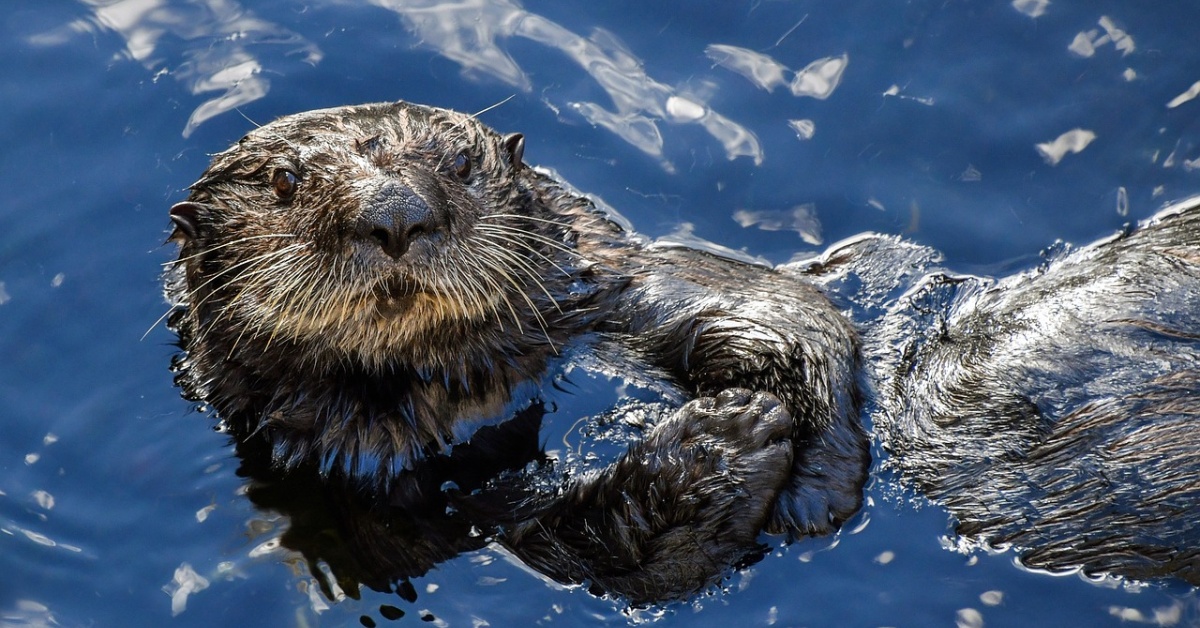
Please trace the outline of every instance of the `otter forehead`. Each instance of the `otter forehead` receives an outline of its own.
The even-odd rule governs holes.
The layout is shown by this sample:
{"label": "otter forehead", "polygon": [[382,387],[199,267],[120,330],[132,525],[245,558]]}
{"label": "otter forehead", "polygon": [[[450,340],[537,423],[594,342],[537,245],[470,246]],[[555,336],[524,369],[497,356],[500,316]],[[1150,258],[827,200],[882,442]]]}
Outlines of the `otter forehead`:
{"label": "otter forehead", "polygon": [[497,134],[474,118],[455,111],[400,102],[347,106],[317,110],[285,116],[250,132],[241,143],[273,142],[283,139],[300,146],[352,146],[360,150],[385,142],[392,148],[406,148],[416,150],[428,150],[460,145],[476,145],[480,139],[491,140],[500,139]]}
{"label": "otter forehead", "polygon": [[[444,172],[455,160],[464,156],[473,162],[473,168],[497,172],[507,165],[519,165],[521,145],[520,135],[501,136],[472,117],[453,111],[398,102],[339,107],[288,115],[251,131],[232,147],[214,156],[211,166],[192,189],[226,181],[253,181],[274,169],[285,169],[303,178],[323,172],[331,179],[352,178],[335,174],[356,171],[365,174],[381,171],[395,175],[412,169]],[[502,184],[505,178],[490,178],[488,184]]]}

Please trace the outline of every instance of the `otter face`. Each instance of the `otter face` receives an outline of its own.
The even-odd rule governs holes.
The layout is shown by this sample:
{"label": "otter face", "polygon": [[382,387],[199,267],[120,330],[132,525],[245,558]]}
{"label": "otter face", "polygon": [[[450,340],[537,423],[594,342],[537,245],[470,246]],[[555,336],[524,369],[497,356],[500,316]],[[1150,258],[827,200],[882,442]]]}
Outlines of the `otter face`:
{"label": "otter face", "polygon": [[[539,316],[527,294],[536,291],[556,243],[550,237],[523,177],[521,135],[500,136],[471,117],[451,111],[398,103],[328,109],[286,117],[257,129],[214,159],[187,199],[170,209],[187,286],[180,300],[191,309],[198,333],[228,336],[232,352],[241,342],[285,340],[325,349],[368,366],[379,367],[398,359],[414,365],[437,360],[430,348],[451,343],[456,336],[486,320],[519,323]],[[419,346],[424,355],[409,354]]]}

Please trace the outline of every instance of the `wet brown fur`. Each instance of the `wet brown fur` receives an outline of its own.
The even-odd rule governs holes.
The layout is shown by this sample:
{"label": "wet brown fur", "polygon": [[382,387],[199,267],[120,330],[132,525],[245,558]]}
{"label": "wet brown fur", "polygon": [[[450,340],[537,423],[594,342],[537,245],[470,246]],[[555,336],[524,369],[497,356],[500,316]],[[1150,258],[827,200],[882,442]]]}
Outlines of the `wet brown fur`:
{"label": "wet brown fur", "polygon": [[[860,412],[859,336],[823,291],[858,285],[848,303],[916,285],[899,299],[865,306],[876,429],[900,478],[951,511],[965,540],[1014,547],[1035,567],[1200,581],[1196,505],[1200,499],[1198,311],[1200,208],[1195,202],[1169,210],[1140,228],[1058,259],[1037,271],[999,281],[929,271],[937,253],[884,237],[863,237],[806,266],[772,270],[689,249],[656,246],[626,231],[585,196],[523,163],[521,137],[499,135],[467,115],[403,102],[309,112],[267,124],[218,156],[186,200],[172,210],[181,251],[167,282],[184,353],[177,363],[184,390],[214,406],[247,451],[257,442],[271,452],[270,472],[293,478],[309,469],[325,482],[364,480],[375,489],[364,505],[337,489],[324,488],[372,581],[414,575],[456,552],[496,538],[529,564],[562,581],[590,583],[638,602],[668,599],[698,590],[756,550],[759,531],[829,534],[859,509],[868,456]],[[580,356],[631,379],[659,379],[691,400],[654,425],[620,459],[597,471],[562,475],[552,489],[510,473],[536,460],[540,392],[556,369]],[[443,479],[460,483],[470,469],[463,492],[442,490]]]}
{"label": "wet brown fur", "polygon": [[586,197],[523,163],[520,136],[501,136],[466,114],[397,102],[297,114],[260,128],[217,156],[185,201],[171,210],[181,254],[167,285],[178,311],[172,318],[186,352],[179,360],[180,382],[193,397],[209,402],[240,439],[264,438],[281,470],[316,462],[326,475],[361,478],[386,491],[394,480],[474,438],[480,424],[493,423],[536,403],[548,373],[580,351],[619,357],[697,399],[658,425],[622,459],[596,475],[573,478],[556,498],[522,497],[538,512],[508,526],[503,538],[529,561],[566,580],[590,580],[639,600],[679,590],[695,590],[756,546],[760,529],[799,534],[827,534],[858,509],[868,458],[859,413],[857,336],[820,292],[800,277],[692,250],[655,246],[621,228]]}
{"label": "wet brown fur", "polygon": [[1117,574],[1140,579],[1173,576],[1200,586],[1200,326],[1195,290],[1200,283],[1200,204],[1194,199],[1168,208],[1139,227],[1053,260],[1035,271],[997,281],[934,272],[892,307],[879,329],[875,364],[881,413],[874,420],[889,455],[888,465],[900,471],[903,479],[948,508],[957,520],[956,531],[970,544],[1015,548],[1028,566],[1057,571],[1081,569],[1090,574]]}

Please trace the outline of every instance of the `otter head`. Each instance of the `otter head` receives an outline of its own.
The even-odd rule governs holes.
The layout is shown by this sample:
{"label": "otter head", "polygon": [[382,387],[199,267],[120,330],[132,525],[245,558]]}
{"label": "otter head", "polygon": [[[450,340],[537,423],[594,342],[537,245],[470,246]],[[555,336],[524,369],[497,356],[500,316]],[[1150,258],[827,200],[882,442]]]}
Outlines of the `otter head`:
{"label": "otter head", "polygon": [[523,136],[501,136],[464,113],[401,103],[336,108],[293,115],[254,130],[229,149],[216,155],[188,198],[170,209],[184,279],[174,298],[187,308],[191,336],[221,345],[232,356],[240,346],[260,353],[267,344],[294,345],[313,362],[352,363],[375,369],[401,364],[418,368],[435,368],[461,350],[462,339],[481,329],[527,326],[541,317],[536,297],[566,231],[538,201],[530,185],[536,175],[522,166]]}

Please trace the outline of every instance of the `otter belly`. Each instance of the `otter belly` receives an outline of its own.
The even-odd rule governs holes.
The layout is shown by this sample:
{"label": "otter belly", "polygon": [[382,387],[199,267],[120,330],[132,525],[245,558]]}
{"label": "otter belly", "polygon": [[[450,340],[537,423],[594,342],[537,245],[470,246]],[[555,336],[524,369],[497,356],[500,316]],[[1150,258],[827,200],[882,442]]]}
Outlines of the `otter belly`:
{"label": "otter belly", "polygon": [[907,481],[949,509],[958,521],[957,530],[966,540],[999,547],[1016,547],[1028,565],[1053,570],[1074,569],[1142,578],[1174,575],[1200,585],[1200,372],[1200,200],[1192,199],[1168,208],[1136,229],[1055,259],[1034,272],[996,281],[934,273],[897,302],[881,324],[880,360],[875,371],[881,413],[874,419],[893,465]]}

